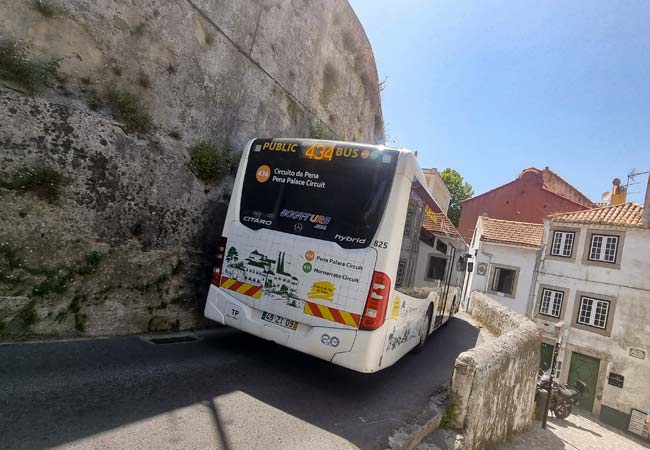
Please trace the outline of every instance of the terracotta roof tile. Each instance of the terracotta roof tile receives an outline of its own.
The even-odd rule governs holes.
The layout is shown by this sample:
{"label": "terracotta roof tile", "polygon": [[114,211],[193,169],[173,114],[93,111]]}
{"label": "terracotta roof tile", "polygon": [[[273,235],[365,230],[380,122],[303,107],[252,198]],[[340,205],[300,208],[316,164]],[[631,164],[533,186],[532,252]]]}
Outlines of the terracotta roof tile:
{"label": "terracotta roof tile", "polygon": [[542,242],[543,224],[538,224],[512,221],[493,219],[481,217],[482,229],[481,241],[500,243],[507,244],[530,247],[540,247]]}
{"label": "terracotta roof tile", "polygon": [[457,230],[448,218],[444,213],[435,213],[428,207],[426,207],[422,226],[428,231],[456,238],[461,238],[461,237]]}
{"label": "terracotta roof tile", "polygon": [[587,210],[549,215],[548,218],[555,222],[565,222],[589,224],[610,225],[632,227],[642,227],[641,218],[643,210],[643,206],[639,204],[630,202],[618,205],[601,207]]}

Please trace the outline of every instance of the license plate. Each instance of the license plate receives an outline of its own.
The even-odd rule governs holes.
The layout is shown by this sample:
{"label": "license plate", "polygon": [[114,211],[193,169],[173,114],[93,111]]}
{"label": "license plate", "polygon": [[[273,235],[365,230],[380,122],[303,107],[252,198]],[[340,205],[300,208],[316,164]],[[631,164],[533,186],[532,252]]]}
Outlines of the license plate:
{"label": "license plate", "polygon": [[281,316],[266,312],[263,312],[261,318],[265,321],[280,326],[284,328],[290,329],[296,331],[298,324],[298,322]]}

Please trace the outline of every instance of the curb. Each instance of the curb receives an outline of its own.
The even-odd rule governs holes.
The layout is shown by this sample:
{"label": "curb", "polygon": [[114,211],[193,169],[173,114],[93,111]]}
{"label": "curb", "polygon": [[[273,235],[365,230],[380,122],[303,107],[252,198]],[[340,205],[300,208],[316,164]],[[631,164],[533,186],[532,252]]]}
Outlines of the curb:
{"label": "curb", "polygon": [[408,424],[393,431],[388,439],[388,447],[384,450],[413,450],[427,437],[438,429],[446,408],[447,400],[447,389],[434,395],[429,399],[429,404],[419,415],[414,424]]}

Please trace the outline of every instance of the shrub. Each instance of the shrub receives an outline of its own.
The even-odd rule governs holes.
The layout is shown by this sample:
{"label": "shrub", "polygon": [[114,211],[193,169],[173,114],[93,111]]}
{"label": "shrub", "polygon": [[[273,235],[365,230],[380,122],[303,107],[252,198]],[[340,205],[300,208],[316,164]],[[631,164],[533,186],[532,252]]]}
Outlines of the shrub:
{"label": "shrub", "polygon": [[108,100],[113,108],[113,111],[117,119],[124,123],[127,132],[146,132],[150,130],[152,124],[150,115],[146,108],[142,104],[139,98],[132,94],[125,92],[115,91],[111,91],[108,96]]}
{"label": "shrub", "polygon": [[2,177],[0,180],[0,187],[21,192],[30,192],[49,202],[53,202],[57,200],[60,193],[60,189],[64,183],[65,179],[60,173],[55,170],[48,167],[33,167],[31,168],[23,168],[18,170],[10,177]]}
{"label": "shrub", "polygon": [[53,59],[46,62],[41,62],[33,61],[27,53],[26,49],[17,43],[5,41],[0,41],[0,77],[6,80],[17,84],[25,89],[31,94],[35,93],[45,87],[51,79],[56,77],[60,64],[60,60]]}
{"label": "shrub", "polygon": [[202,141],[190,148],[190,167],[195,176],[207,183],[220,181],[229,171],[229,156],[228,149],[219,148],[203,142]]}

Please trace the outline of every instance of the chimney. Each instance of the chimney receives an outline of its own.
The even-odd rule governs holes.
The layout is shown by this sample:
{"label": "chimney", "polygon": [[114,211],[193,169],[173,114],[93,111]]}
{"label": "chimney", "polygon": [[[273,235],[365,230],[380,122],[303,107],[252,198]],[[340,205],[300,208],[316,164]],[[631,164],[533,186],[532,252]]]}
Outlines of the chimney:
{"label": "chimney", "polygon": [[646,190],[643,210],[641,220],[642,226],[650,228],[650,174],[648,177],[648,181]]}
{"label": "chimney", "polygon": [[621,180],[618,178],[614,178],[612,182],[613,186],[611,194],[610,205],[617,205],[622,204],[626,202],[626,198],[627,192],[625,186],[621,186]]}

